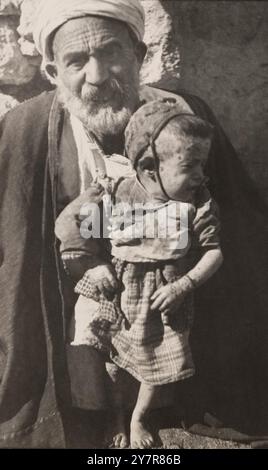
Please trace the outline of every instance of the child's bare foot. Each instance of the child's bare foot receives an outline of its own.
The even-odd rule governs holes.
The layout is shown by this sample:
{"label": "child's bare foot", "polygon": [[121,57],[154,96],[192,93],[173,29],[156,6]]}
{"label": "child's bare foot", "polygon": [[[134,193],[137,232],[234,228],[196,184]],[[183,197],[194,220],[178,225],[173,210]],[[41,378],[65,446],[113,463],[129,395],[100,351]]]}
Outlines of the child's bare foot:
{"label": "child's bare foot", "polygon": [[153,446],[154,442],[153,436],[151,434],[144,426],[143,422],[141,420],[135,419],[132,418],[130,429],[130,444],[132,449],[145,449],[150,448]]}
{"label": "child's bare foot", "polygon": [[124,417],[123,412],[122,414],[120,410],[114,416],[114,420],[113,418],[110,422],[109,443],[109,447],[111,448],[115,448],[122,449],[127,448],[129,444],[129,440],[127,435]]}
{"label": "child's bare foot", "polygon": [[110,445],[111,448],[124,449],[128,447],[129,443],[127,435],[125,432],[121,432],[114,435],[112,439],[112,443]]}

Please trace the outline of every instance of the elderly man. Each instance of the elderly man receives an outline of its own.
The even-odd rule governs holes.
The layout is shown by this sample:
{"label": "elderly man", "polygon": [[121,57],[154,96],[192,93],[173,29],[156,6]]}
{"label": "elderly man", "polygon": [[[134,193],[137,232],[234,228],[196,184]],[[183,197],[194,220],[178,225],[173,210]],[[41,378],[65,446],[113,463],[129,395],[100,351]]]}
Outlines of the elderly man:
{"label": "elderly man", "polygon": [[[35,23],[34,39],[43,59],[43,69],[56,87],[56,91],[45,93],[21,105],[7,115],[2,125],[0,172],[1,186],[0,306],[1,310],[0,363],[0,446],[5,447],[66,447],[66,432],[71,406],[86,410],[106,409],[108,402],[104,360],[98,352],[86,346],[69,347],[66,357],[66,347],[72,339],[70,328],[75,300],[72,283],[64,273],[60,263],[58,246],[54,234],[54,221],[62,209],[80,193],[96,174],[100,152],[106,163],[108,172],[120,171],[108,155],[124,153],[123,131],[130,117],[142,102],[161,97],[171,97],[179,101],[186,112],[193,112],[215,124],[215,136],[208,168],[211,190],[222,209],[223,231],[223,245],[227,267],[198,299],[198,305],[204,316],[201,343],[203,348],[208,336],[217,342],[225,318],[232,319],[240,300],[239,292],[233,303],[233,281],[237,272],[247,275],[248,269],[246,261],[234,270],[233,255],[239,247],[248,252],[237,202],[244,206],[232,174],[233,167],[238,172],[241,183],[242,173],[233,149],[220,129],[208,107],[198,98],[182,93],[175,94],[147,87],[139,87],[139,71],[147,49],[143,43],[144,13],[139,0],[44,0]],[[96,256],[91,268],[98,283],[108,290],[115,289],[116,281],[111,267]],[[214,324],[213,334],[207,332],[216,308],[222,323]],[[210,352],[205,348],[200,372],[205,371]],[[238,307],[248,312],[254,301],[250,298]]]}

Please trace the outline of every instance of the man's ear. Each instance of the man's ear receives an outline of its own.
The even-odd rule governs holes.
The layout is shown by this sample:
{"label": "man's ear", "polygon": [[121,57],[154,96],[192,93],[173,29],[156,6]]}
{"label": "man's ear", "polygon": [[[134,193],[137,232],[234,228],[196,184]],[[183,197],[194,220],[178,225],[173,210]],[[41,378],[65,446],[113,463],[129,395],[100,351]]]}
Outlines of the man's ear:
{"label": "man's ear", "polygon": [[141,66],[143,62],[147,52],[147,47],[145,43],[140,41],[135,44],[135,54],[137,58],[138,62],[140,65]]}
{"label": "man's ear", "polygon": [[57,77],[57,67],[55,63],[53,62],[46,64],[45,69],[46,72],[54,81]]}

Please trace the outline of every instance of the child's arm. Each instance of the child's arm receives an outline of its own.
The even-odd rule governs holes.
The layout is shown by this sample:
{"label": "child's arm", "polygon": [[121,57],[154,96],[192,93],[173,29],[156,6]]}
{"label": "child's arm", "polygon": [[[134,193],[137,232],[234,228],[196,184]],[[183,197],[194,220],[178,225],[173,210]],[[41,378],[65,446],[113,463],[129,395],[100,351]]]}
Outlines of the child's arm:
{"label": "child's arm", "polygon": [[220,248],[216,248],[207,251],[193,269],[191,269],[188,273],[178,280],[170,284],[161,287],[155,292],[151,298],[152,301],[151,310],[159,310],[163,313],[172,313],[184,299],[186,295],[194,290],[195,288],[200,286],[208,280],[220,267],[223,261],[223,256]]}
{"label": "child's arm", "polygon": [[183,300],[186,295],[207,281],[219,268],[223,261],[223,257],[218,236],[220,228],[217,205],[210,195],[207,189],[204,187],[199,196],[199,201],[195,218],[193,222],[193,250],[195,245],[203,250],[203,255],[193,269],[176,282],[162,287],[156,291],[152,297],[152,310],[158,309],[162,312],[163,322],[166,315],[173,312]]}
{"label": "child's arm", "polygon": [[219,246],[219,248],[212,249],[207,251],[193,269],[188,272],[188,276],[192,281],[195,287],[199,287],[204,283],[212,276],[213,276],[220,267],[223,261],[223,255],[221,250]]}

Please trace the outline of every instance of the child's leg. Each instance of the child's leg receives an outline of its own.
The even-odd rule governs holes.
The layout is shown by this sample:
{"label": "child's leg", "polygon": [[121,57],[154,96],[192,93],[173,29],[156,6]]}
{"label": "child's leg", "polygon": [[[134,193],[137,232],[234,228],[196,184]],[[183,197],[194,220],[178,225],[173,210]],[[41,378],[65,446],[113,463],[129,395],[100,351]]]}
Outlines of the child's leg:
{"label": "child's leg", "polygon": [[132,415],[130,429],[130,434],[131,448],[139,448],[143,449],[147,448],[151,448],[154,442],[153,437],[145,427],[144,423],[146,414],[155,396],[156,392],[160,387],[153,386],[141,383],[138,397],[137,402]]}
{"label": "child's leg", "polygon": [[120,369],[115,365],[111,363],[106,363],[106,367],[108,375],[111,380],[110,386],[111,394],[112,418],[110,423],[111,445],[116,448],[124,448],[128,447],[128,438],[126,430],[124,410],[123,405],[123,401]]}

